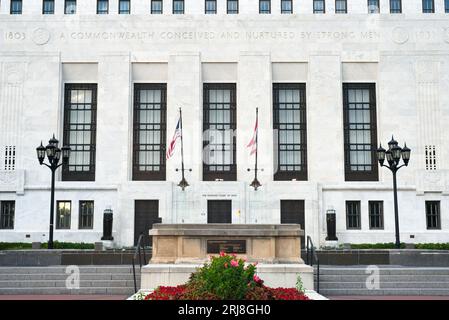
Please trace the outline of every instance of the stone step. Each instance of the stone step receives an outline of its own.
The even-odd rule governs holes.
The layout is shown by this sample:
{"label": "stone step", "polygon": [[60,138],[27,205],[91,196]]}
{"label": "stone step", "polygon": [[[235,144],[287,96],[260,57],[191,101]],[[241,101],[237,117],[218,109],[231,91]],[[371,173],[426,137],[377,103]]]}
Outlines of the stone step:
{"label": "stone step", "polygon": [[[0,267],[0,274],[54,274],[58,273],[61,274],[66,272],[68,266],[50,266],[46,267]],[[111,273],[117,274],[119,273],[132,274],[132,267],[128,266],[79,266],[80,273],[94,273],[98,274]],[[136,267],[136,273],[139,272],[139,267]]]}
{"label": "stone step", "polygon": [[[380,274],[379,279],[381,282],[404,281],[429,282],[448,281],[449,277],[446,275],[384,275]],[[320,274],[320,284],[328,281],[333,282],[364,282],[368,279],[369,275],[324,275]]]}
{"label": "stone step", "polygon": [[[389,268],[381,267],[378,272],[382,275],[449,275],[449,268],[402,268],[404,267]],[[362,268],[359,267],[355,268],[332,268],[320,267],[320,275],[368,275],[366,266]]]}
{"label": "stone step", "polygon": [[[404,282],[380,282],[380,289],[398,289],[407,288],[430,289],[449,289],[449,281],[441,282],[425,282],[408,281]],[[354,289],[367,289],[365,282],[320,282],[320,289]]]}
{"label": "stone step", "polygon": [[[55,281],[49,280],[27,280],[25,281],[0,281],[0,290],[4,288],[32,288],[36,287],[47,288],[66,288],[66,280],[59,280]],[[134,285],[133,280],[88,280],[86,281],[80,280],[80,288],[101,287],[107,288],[112,287],[133,287]]]}
{"label": "stone step", "polygon": [[104,295],[124,295],[131,296],[134,292],[134,287],[97,287],[74,289],[59,288],[37,287],[26,287],[22,288],[0,288],[0,295],[97,295],[95,294]]}
{"label": "stone step", "polygon": [[348,289],[320,289],[320,294],[327,296],[336,296],[349,295],[354,296],[360,295],[364,295],[391,296],[449,296],[449,288],[434,289],[420,288],[382,289],[377,290],[359,289],[354,288]]}
{"label": "stone step", "polygon": [[[16,280],[20,281],[29,280],[64,280],[68,278],[69,274],[62,274],[58,273],[54,274],[48,273],[50,274],[0,274],[0,281],[11,280]],[[133,274],[123,273],[112,274],[104,273],[103,274],[97,273],[80,273],[80,280],[133,280]],[[140,272],[136,274],[136,279],[140,280]]]}

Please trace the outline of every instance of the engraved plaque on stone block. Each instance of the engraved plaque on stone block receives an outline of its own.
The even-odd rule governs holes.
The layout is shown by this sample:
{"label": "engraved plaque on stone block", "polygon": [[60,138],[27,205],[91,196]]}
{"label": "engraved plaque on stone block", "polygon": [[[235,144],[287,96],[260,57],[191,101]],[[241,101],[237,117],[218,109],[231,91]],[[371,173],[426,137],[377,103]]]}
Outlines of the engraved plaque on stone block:
{"label": "engraved plaque on stone block", "polygon": [[245,254],[246,252],[246,240],[207,240],[207,253],[216,254],[221,252],[222,251],[226,253]]}

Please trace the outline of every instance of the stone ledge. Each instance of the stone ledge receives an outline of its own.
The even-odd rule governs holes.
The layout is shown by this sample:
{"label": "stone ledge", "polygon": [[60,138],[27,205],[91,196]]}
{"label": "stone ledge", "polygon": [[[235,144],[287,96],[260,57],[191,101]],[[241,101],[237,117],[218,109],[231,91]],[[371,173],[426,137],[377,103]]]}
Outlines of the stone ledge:
{"label": "stone ledge", "polygon": [[[312,267],[304,264],[257,264],[257,273],[268,287],[296,287],[297,275],[300,275],[305,289],[310,290],[314,290],[314,272]],[[183,284],[187,282],[192,272],[195,272],[197,268],[202,267],[202,264],[149,264],[141,268],[141,288],[147,290],[151,290],[159,286],[175,286]]]}

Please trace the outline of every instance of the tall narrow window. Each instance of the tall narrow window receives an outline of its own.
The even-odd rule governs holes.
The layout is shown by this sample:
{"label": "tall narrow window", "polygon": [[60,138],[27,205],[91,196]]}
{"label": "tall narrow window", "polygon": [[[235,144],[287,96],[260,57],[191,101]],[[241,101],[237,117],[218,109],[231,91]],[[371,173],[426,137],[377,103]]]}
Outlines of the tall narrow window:
{"label": "tall narrow window", "polygon": [[205,0],[205,14],[216,14],[217,12],[217,1],[215,0]]}
{"label": "tall narrow window", "polygon": [[43,0],[43,6],[42,13],[45,14],[54,14],[54,7],[55,5],[54,0]]}
{"label": "tall narrow window", "polygon": [[76,14],[76,0],[65,0],[65,4],[64,11],[65,14]]}
{"label": "tall narrow window", "polygon": [[313,0],[313,12],[316,13],[320,14],[320,13],[324,14],[325,12],[325,0]]}
{"label": "tall narrow window", "polygon": [[109,3],[108,0],[97,0],[97,14],[108,14]]}
{"label": "tall narrow window", "polygon": [[281,0],[281,14],[292,14],[293,12],[293,5],[292,0]]}
{"label": "tall narrow window", "polygon": [[422,9],[423,13],[434,13],[435,11],[435,7],[434,0],[422,0]]}
{"label": "tall narrow window", "polygon": [[4,162],[4,170],[7,171],[13,171],[15,170],[16,162],[16,146],[7,146],[5,147]]}
{"label": "tall narrow window", "polygon": [[239,11],[238,0],[227,0],[227,13],[230,14],[238,14]]}
{"label": "tall narrow window", "polygon": [[22,14],[22,0],[11,0],[10,5],[10,14]]}
{"label": "tall narrow window", "polygon": [[343,88],[344,124],[345,175],[346,181],[378,181],[378,166],[376,160],[375,152],[377,143],[376,106],[376,101],[375,84],[363,83],[353,84],[355,83],[344,83]]}
{"label": "tall narrow window", "polygon": [[94,201],[80,201],[79,204],[79,229],[93,229],[94,208]]}
{"label": "tall narrow window", "polygon": [[346,223],[347,229],[361,229],[361,222],[360,215],[361,217],[360,210],[360,201],[346,201]]}
{"label": "tall narrow window", "polygon": [[118,13],[121,14],[130,14],[130,9],[131,11],[130,4],[130,0],[119,0],[119,8]]}
{"label": "tall narrow window", "polygon": [[440,208],[440,201],[427,201],[425,202],[426,210],[426,215],[427,229],[441,229]]}
{"label": "tall narrow window", "polygon": [[56,229],[70,229],[71,225],[71,201],[57,201],[57,206],[56,225]]}
{"label": "tall narrow window", "polygon": [[445,13],[449,13],[449,0],[445,0]]}
{"label": "tall narrow window", "polygon": [[369,201],[369,228],[372,229],[384,229],[383,207],[383,201]]}
{"label": "tall narrow window", "polygon": [[269,0],[259,0],[259,13],[262,14],[270,14],[271,12],[271,1]]}
{"label": "tall narrow window", "polygon": [[173,14],[184,14],[184,9],[185,11],[184,4],[184,0],[173,0]]}
{"label": "tall narrow window", "polygon": [[1,201],[0,204],[0,229],[14,229],[15,208],[15,201]]}
{"label": "tall narrow window", "polygon": [[64,123],[64,145],[69,145],[72,149],[68,165],[63,165],[62,178],[65,181],[95,181],[95,160],[96,138],[96,120],[97,88],[97,84],[65,84]]}
{"label": "tall narrow window", "polygon": [[165,169],[166,129],[166,84],[135,84],[134,93],[134,121],[133,156],[133,180],[165,180],[166,173]]}
{"label": "tall narrow window", "polygon": [[208,181],[219,179],[232,181],[236,181],[236,138],[234,134],[236,127],[236,88],[235,84],[204,84],[203,89],[203,101],[204,105],[203,110],[203,145],[203,180]]}
{"label": "tall narrow window", "polygon": [[306,97],[304,84],[273,84],[273,124],[275,136],[275,143],[276,171],[274,175],[274,180],[290,180],[294,179],[301,180],[307,180],[307,155],[306,132]]}
{"label": "tall narrow window", "polygon": [[380,12],[380,7],[379,0],[368,0],[368,13],[373,14],[381,13]]}
{"label": "tall narrow window", "polygon": [[394,14],[398,14],[402,13],[402,0],[390,0],[390,13]]}
{"label": "tall narrow window", "polygon": [[335,13],[342,14],[346,14],[347,12],[347,0],[336,0],[335,3]]}
{"label": "tall narrow window", "polygon": [[425,160],[426,170],[437,170],[437,163],[436,150],[435,145],[426,145],[425,148]]}
{"label": "tall narrow window", "polygon": [[154,14],[162,14],[163,12],[163,1],[161,0],[152,0],[151,3],[151,13]]}

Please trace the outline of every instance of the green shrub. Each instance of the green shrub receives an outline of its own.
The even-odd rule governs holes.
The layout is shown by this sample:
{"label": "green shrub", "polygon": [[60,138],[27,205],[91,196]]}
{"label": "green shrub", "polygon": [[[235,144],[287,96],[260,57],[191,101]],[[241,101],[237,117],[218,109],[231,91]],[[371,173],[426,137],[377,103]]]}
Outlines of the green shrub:
{"label": "green shrub", "polygon": [[[66,242],[62,242],[54,241],[54,249],[94,249],[95,245],[91,243],[78,243]],[[48,243],[43,243],[41,246],[42,249],[47,249],[48,247]]]}
{"label": "green shrub", "polygon": [[187,285],[189,289],[187,293],[190,299],[240,299],[244,299],[248,291],[251,287],[256,285],[257,276],[255,277],[256,266],[251,264],[246,267],[243,259],[238,259],[233,255],[227,255],[222,253],[217,257],[212,257],[210,263],[207,263],[195,273],[192,274]]}
{"label": "green shrub", "polygon": [[31,249],[32,246],[31,243],[22,243],[4,242],[0,242],[0,250],[18,250],[27,249]]}
{"label": "green shrub", "polygon": [[[394,249],[396,248],[394,243],[378,243],[372,244],[367,243],[363,244],[351,244],[351,249]],[[449,243],[417,243],[419,244],[415,244],[415,249],[419,249],[440,250],[449,250]],[[405,243],[401,243],[401,248],[405,248]]]}
{"label": "green shrub", "polygon": [[424,243],[420,244],[415,244],[415,248],[418,249],[422,249],[441,250],[449,250],[449,243]]}
{"label": "green shrub", "polygon": [[[351,249],[394,249],[396,248],[395,243],[391,243],[393,242],[389,243],[378,243],[372,244],[368,243],[362,244],[351,244]],[[401,243],[400,246],[401,248],[405,248],[405,243]]]}
{"label": "green shrub", "polygon": [[[54,241],[54,248],[57,249],[94,249],[94,244],[90,243],[80,243],[62,242]],[[16,243],[0,242],[0,250],[18,250],[31,249],[33,244],[29,243]],[[48,244],[46,243],[42,243],[41,245],[41,249],[46,249],[48,248]]]}

